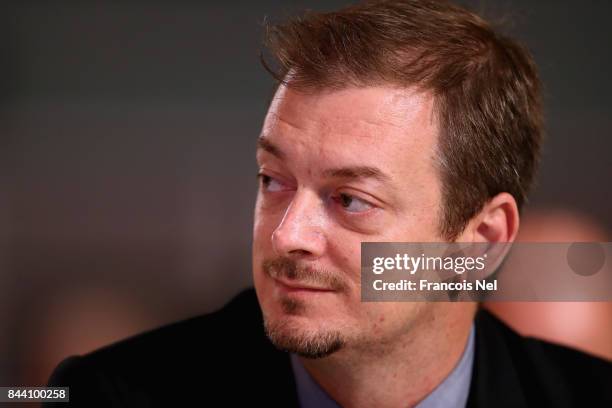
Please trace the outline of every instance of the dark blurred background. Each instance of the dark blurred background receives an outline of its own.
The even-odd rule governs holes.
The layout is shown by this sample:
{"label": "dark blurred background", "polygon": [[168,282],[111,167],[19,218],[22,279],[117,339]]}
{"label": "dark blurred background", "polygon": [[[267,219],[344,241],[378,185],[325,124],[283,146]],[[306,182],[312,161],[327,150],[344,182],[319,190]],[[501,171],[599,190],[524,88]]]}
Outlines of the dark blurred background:
{"label": "dark blurred background", "polygon": [[[258,62],[264,19],[277,20],[305,9],[328,10],[349,3],[342,1],[194,1],[79,1],[2,1],[0,11],[0,385],[43,385],[52,367],[69,354],[82,353],[155,326],[212,310],[251,282],[250,251],[253,206],[256,188],[254,146],[274,83]],[[612,3],[604,1],[526,1],[462,1],[481,12],[527,45],[538,63],[544,83],[548,133],[540,179],[527,211],[559,211],[572,214],[603,231],[612,229],[610,205],[612,166],[612,81],[611,24]]]}

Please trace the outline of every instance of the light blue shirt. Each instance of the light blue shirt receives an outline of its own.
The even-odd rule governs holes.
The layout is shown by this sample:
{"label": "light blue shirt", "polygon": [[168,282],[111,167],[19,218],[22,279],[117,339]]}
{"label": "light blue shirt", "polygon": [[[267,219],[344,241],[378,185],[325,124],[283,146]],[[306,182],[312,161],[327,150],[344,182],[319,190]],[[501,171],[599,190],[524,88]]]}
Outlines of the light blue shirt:
{"label": "light blue shirt", "polygon": [[[466,347],[461,358],[451,373],[423,400],[415,408],[465,408],[468,399],[474,358],[475,329],[472,325]],[[291,363],[296,380],[298,397],[301,408],[339,408],[339,406],[313,379],[302,364],[297,355],[291,354]]]}

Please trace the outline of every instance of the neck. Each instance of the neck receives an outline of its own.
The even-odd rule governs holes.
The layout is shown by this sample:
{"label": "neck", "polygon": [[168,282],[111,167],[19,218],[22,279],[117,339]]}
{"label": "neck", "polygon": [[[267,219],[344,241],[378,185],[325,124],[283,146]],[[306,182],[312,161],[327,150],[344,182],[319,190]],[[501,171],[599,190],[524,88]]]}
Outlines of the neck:
{"label": "neck", "polygon": [[320,359],[311,359],[301,358],[302,364],[319,385],[337,402],[344,407],[356,408],[365,407],[398,407],[415,406],[434,390],[452,371],[460,359],[465,349],[473,319],[475,305],[468,303],[439,303],[435,315],[425,319],[416,324],[403,336],[390,342],[371,344],[367,347],[349,346],[328,357]]}

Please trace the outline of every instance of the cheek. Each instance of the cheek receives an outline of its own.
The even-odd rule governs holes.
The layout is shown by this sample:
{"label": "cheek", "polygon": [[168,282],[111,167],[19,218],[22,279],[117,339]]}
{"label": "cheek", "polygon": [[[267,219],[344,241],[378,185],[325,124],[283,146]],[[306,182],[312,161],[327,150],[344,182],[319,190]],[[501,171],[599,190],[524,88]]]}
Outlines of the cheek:
{"label": "cheek", "polygon": [[435,242],[444,241],[439,233],[439,220],[437,207],[432,205],[431,207],[415,209],[399,217],[400,221],[387,231],[386,236],[379,241],[398,242]]}
{"label": "cheek", "polygon": [[388,336],[392,337],[406,332],[411,326],[423,305],[416,302],[403,302],[387,303],[364,303],[364,307],[366,308],[365,319],[372,334],[384,337]]}
{"label": "cheek", "polygon": [[272,247],[271,237],[274,229],[268,217],[264,215],[258,206],[256,206],[254,217],[253,232],[252,255],[252,263],[256,286],[257,286],[257,279],[261,271],[261,265],[264,259],[272,257],[273,248]]}
{"label": "cheek", "polygon": [[361,236],[354,236],[354,234],[348,234],[339,229],[332,231],[328,231],[328,253],[333,262],[336,266],[338,270],[342,271],[351,282],[358,284],[360,283],[361,261]]}
{"label": "cheek", "polygon": [[261,197],[258,197],[255,208],[254,215],[253,234],[254,246],[265,246],[265,244],[270,244],[272,234],[280,223],[284,213],[280,209],[274,210],[267,208],[263,205]]}
{"label": "cheek", "polygon": [[270,294],[270,287],[262,268],[263,260],[274,257],[271,237],[275,227],[271,221],[271,217],[260,207],[258,198],[254,213],[252,256],[252,264],[253,282],[261,304],[263,308],[267,310],[267,300]]}

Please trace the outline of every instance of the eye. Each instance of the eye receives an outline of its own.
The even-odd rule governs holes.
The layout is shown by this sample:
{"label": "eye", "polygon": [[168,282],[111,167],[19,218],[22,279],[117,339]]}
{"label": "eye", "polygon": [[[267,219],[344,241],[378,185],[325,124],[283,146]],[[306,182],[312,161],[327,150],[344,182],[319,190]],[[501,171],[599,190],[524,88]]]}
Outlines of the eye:
{"label": "eye", "polygon": [[288,187],[278,180],[266,174],[261,173],[257,175],[260,179],[263,190],[270,192],[280,192],[289,190]]}
{"label": "eye", "polygon": [[366,201],[345,193],[340,193],[336,197],[332,198],[342,207],[348,212],[354,213],[363,212],[367,211],[373,208],[374,206]]}

